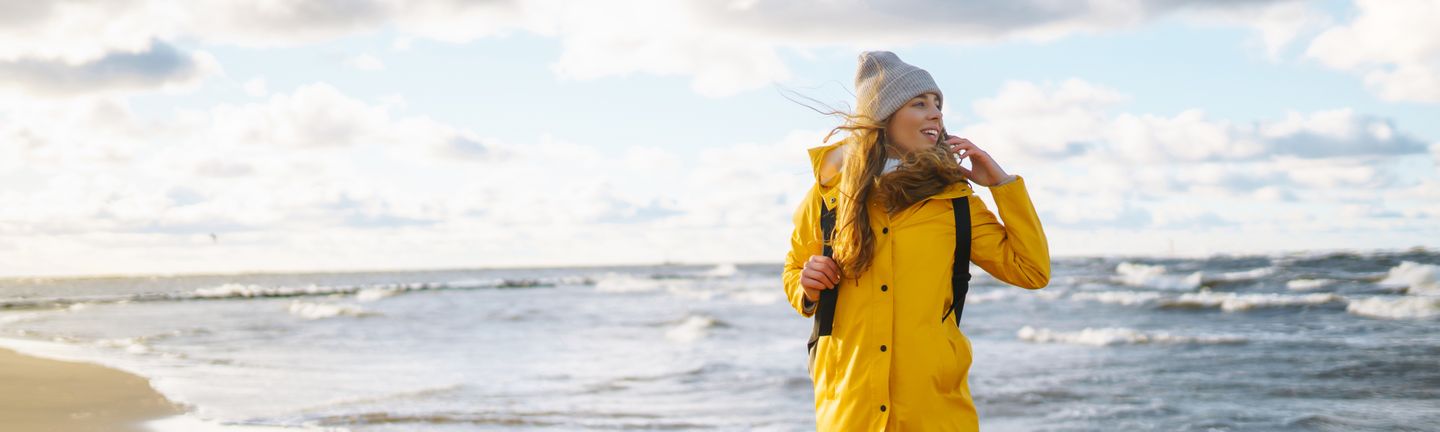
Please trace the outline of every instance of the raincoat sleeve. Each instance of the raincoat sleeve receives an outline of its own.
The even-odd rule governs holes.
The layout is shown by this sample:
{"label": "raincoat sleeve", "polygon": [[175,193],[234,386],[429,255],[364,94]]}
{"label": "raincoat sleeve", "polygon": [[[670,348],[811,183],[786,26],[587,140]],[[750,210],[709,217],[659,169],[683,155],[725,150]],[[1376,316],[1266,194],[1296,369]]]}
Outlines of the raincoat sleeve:
{"label": "raincoat sleeve", "polygon": [[1012,180],[989,188],[1004,224],[987,208],[982,200],[976,199],[971,207],[972,233],[971,260],[992,276],[1006,283],[1029,289],[1038,289],[1046,286],[1050,278],[1050,259],[1047,240],[1040,221],[1028,194],[1023,177],[1016,175]]}
{"label": "raincoat sleeve", "polygon": [[812,255],[821,255],[823,251],[823,239],[820,238],[818,203],[819,197],[818,186],[811,188],[793,214],[794,228],[790,240],[790,250],[786,257],[782,278],[786,296],[794,308],[804,317],[810,317],[814,314],[815,304],[806,299],[801,284],[801,274],[805,264]]}

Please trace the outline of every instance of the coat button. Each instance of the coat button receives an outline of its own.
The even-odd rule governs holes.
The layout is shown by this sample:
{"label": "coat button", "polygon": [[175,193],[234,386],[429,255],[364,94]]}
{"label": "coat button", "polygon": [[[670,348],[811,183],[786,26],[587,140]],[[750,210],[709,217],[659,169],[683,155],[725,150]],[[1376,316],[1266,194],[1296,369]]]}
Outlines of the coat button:
{"label": "coat button", "polygon": [[882,228],[882,234],[888,234],[888,227],[884,227],[886,228]]}
{"label": "coat button", "polygon": [[886,405],[881,405],[880,407],[880,411],[883,412],[885,412],[887,408]]}
{"label": "coat button", "polygon": [[882,345],[880,348],[880,351],[885,352],[887,351],[887,347],[886,345]]}
{"label": "coat button", "polygon": [[887,291],[888,291],[888,285],[882,285],[881,288],[882,292]]}

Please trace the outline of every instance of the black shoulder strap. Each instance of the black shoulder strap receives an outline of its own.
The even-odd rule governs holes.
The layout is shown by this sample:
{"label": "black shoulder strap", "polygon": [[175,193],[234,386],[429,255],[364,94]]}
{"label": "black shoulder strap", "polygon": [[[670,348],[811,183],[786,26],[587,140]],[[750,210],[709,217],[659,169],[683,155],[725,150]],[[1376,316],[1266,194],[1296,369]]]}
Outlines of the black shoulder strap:
{"label": "black shoulder strap", "polygon": [[969,260],[971,244],[971,228],[968,196],[952,199],[952,206],[954,210],[955,230],[956,234],[951,283],[952,291],[952,306],[942,317],[942,323],[952,311],[955,315],[955,321],[958,327],[962,315],[971,276],[969,272]]}
{"label": "black shoulder strap", "polygon": [[[838,294],[836,288],[821,291],[820,300],[815,315],[815,327],[813,332],[816,337],[831,335]],[[823,255],[827,257],[833,257],[833,251],[832,242],[834,227],[836,223],[836,211],[832,208],[826,208],[823,196],[820,203],[821,209],[821,228],[824,240]]]}
{"label": "black shoulder strap", "polygon": [[[816,354],[816,346],[820,336],[827,336],[831,335],[838,293],[834,288],[821,291],[821,296],[815,312],[811,335],[807,342],[807,349],[810,359],[809,364],[813,366]],[[831,243],[836,217],[835,210],[826,208],[823,195],[818,202],[822,214],[820,219],[824,242],[823,255],[827,257],[833,257],[833,249]]]}

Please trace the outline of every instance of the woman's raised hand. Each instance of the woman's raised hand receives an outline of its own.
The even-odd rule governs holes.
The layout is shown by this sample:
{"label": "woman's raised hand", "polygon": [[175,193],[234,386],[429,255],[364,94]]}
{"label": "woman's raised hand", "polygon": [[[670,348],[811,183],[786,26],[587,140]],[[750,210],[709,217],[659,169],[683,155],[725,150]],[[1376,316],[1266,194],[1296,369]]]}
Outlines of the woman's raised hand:
{"label": "woman's raised hand", "polygon": [[805,264],[802,273],[801,284],[805,292],[805,296],[812,302],[818,302],[822,290],[832,289],[840,282],[838,265],[829,257],[821,255],[812,255]]}
{"label": "woman's raised hand", "polygon": [[969,179],[987,187],[996,185],[1010,178],[991,156],[968,139],[950,135],[943,142],[949,144],[951,153],[959,152],[959,159],[970,158],[972,166],[969,170],[960,166],[960,171]]}

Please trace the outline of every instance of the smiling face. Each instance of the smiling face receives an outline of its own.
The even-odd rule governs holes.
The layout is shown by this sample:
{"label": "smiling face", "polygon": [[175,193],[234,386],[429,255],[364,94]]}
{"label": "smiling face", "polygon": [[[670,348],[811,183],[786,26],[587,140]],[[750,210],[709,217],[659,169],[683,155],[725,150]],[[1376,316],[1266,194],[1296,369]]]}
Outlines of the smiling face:
{"label": "smiling face", "polygon": [[938,95],[931,93],[924,93],[909,100],[892,115],[887,123],[885,131],[889,140],[902,151],[907,152],[923,150],[935,145],[941,138],[940,134],[943,126],[941,110],[941,102]]}

